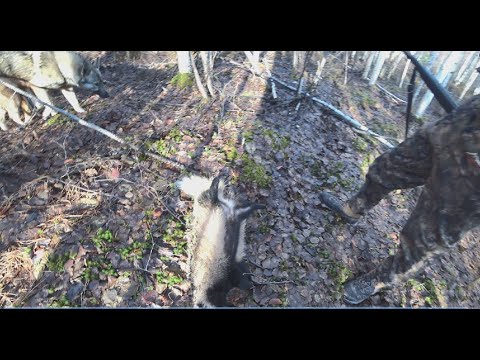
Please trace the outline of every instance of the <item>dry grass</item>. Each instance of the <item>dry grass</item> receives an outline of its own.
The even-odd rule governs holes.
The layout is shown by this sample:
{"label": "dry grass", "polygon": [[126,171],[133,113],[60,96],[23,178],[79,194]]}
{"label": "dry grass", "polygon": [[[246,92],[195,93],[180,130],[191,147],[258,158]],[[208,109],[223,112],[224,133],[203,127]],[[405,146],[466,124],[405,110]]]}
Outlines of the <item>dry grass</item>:
{"label": "dry grass", "polygon": [[14,248],[0,254],[0,307],[12,306],[20,294],[11,293],[5,290],[7,287],[12,288],[18,288],[29,289],[34,280],[33,277],[33,264],[29,254],[24,247],[14,247]]}

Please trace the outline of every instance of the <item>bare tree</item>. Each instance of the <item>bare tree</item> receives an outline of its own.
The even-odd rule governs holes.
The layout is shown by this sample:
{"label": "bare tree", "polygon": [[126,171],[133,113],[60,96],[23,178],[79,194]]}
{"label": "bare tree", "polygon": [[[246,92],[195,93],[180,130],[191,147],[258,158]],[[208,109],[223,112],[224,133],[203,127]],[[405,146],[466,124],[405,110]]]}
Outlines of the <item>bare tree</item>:
{"label": "bare tree", "polygon": [[207,88],[209,92],[212,97],[215,97],[215,93],[214,88],[212,83],[212,79],[213,65],[214,57],[211,51],[200,51],[200,54],[202,61],[204,73],[204,77],[206,82]]}

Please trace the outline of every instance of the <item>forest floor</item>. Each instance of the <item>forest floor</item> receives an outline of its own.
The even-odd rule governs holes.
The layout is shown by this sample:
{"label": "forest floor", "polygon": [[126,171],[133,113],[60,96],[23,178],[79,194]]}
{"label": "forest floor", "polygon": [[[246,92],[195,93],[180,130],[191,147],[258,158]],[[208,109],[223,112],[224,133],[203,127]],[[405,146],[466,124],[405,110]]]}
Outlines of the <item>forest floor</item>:
{"label": "forest floor", "polygon": [[[374,158],[386,150],[383,145],[363,137],[310,100],[297,98],[294,93],[278,85],[276,101],[267,82],[228,61],[244,62],[244,53],[225,53],[215,61],[215,86],[222,90],[223,97],[204,101],[195,87],[180,90],[170,82],[176,73],[175,52],[149,52],[134,60],[126,60],[116,52],[83,52],[90,58],[101,57],[103,77],[111,97],[104,100],[82,91],[77,95],[89,113],[81,117],[138,145],[142,144],[193,168],[195,172],[214,177],[221,169],[230,173],[239,192],[267,207],[250,218],[247,227],[247,258],[255,284],[250,291],[232,291],[228,298],[238,307],[345,307],[342,297],[344,281],[375,267],[398,247],[398,235],[415,204],[421,188],[393,192],[354,226],[346,224],[321,205],[318,195],[323,188],[332,191],[345,200],[361,186],[368,166]],[[24,129],[16,128],[12,122],[10,132],[0,132],[2,147],[0,151],[0,307],[190,307],[192,289],[187,274],[187,243],[184,236],[186,219],[191,213],[192,201],[181,196],[174,184],[181,174],[156,160],[141,156],[98,133],[58,115],[45,122],[37,118]],[[480,286],[478,233],[472,233],[450,252],[427,262],[426,267],[405,283],[376,295],[358,306],[371,307],[480,307]],[[370,87],[361,77],[361,67],[350,69],[344,85],[344,63],[330,56],[315,94],[375,131],[399,139],[403,138],[406,105],[393,99],[377,87]],[[272,63],[272,73],[293,84],[291,53],[270,52],[266,55]],[[404,99],[406,90],[380,79],[382,85]],[[64,98],[56,93],[55,105],[70,109]],[[435,106],[425,119],[439,118],[441,111]]]}

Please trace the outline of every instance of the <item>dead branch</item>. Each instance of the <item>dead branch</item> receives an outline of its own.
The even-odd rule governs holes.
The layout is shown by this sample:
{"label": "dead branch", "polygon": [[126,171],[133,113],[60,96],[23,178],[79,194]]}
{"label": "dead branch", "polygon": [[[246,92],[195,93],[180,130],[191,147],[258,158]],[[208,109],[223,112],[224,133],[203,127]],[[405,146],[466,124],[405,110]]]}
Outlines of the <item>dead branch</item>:
{"label": "dead branch", "polygon": [[[334,107],[330,104],[323,101],[313,96],[308,93],[303,94],[310,98],[317,103],[321,105],[329,110],[341,120],[350,126],[364,132],[369,135],[373,137],[383,144],[390,148],[395,147],[390,143],[382,136],[372,131],[365,126],[361,124],[357,121]],[[295,87],[289,85],[283,81],[272,76],[272,79],[276,81],[276,82],[293,91],[297,91]]]}
{"label": "dead branch", "polygon": [[[314,96],[313,96],[308,93],[304,93],[303,95],[310,98],[317,103],[321,105],[329,110],[338,118],[350,126],[357,129],[374,138],[383,144],[392,149],[394,146],[386,140],[384,136],[379,135],[349,116],[345,114],[331,105]],[[289,89],[289,90],[296,91],[296,88],[279,79],[274,76],[267,77],[260,75],[259,77],[267,81],[271,79]],[[237,62],[227,59],[223,59],[226,61],[231,63],[244,70],[249,71],[242,65]]]}
{"label": "dead branch", "polygon": [[376,85],[379,89],[383,91],[388,95],[392,97],[393,99],[398,101],[399,102],[406,103],[408,102],[404,100],[395,95],[384,88],[377,83],[376,84]]}
{"label": "dead branch", "polygon": [[251,280],[254,285],[266,285],[277,284],[294,283],[294,281],[290,280],[280,281],[262,282],[258,282],[252,279],[253,280]]}

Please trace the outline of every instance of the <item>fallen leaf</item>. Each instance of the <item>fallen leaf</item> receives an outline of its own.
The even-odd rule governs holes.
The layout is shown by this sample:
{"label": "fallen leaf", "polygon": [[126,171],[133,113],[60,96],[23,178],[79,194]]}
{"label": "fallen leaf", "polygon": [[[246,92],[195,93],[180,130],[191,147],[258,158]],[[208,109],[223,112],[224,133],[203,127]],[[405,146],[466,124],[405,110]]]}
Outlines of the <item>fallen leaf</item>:
{"label": "fallen leaf", "polygon": [[106,176],[110,179],[118,179],[120,176],[120,170],[119,172],[118,168],[113,168],[115,169],[111,169],[111,171],[107,172]]}
{"label": "fallen leaf", "polygon": [[272,298],[274,299],[270,299],[269,304],[270,305],[281,305],[284,303],[278,298]]}
{"label": "fallen leaf", "polygon": [[154,219],[158,218],[162,215],[163,211],[161,208],[156,208],[153,213],[152,216]]}

